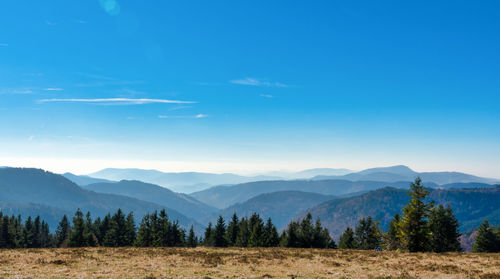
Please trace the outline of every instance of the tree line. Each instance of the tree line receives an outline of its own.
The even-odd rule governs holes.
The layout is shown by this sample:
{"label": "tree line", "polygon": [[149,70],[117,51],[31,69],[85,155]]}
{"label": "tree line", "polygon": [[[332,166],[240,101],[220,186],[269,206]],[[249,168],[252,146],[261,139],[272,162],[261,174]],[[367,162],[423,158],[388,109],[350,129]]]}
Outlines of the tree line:
{"label": "tree line", "polygon": [[[214,227],[210,222],[200,238],[195,233],[192,225],[188,232],[176,221],[170,220],[165,210],[145,215],[137,227],[133,213],[125,214],[120,208],[113,214],[92,220],[90,212],[85,214],[78,208],[71,222],[65,214],[61,220],[54,234],[50,233],[48,224],[39,217],[28,217],[23,223],[20,216],[6,216],[0,210],[0,248],[88,247],[95,246],[118,247],[128,246],[151,247],[195,247],[199,245],[218,247],[276,247],[319,248],[335,249],[337,246],[327,229],[323,227],[319,219],[314,221],[310,213],[301,220],[293,221],[280,234],[270,218],[265,221],[256,213],[240,219],[235,213],[228,223],[220,215]],[[411,198],[400,214],[396,214],[390,223],[387,231],[381,231],[378,221],[369,216],[361,219],[355,228],[348,227],[341,235],[338,244],[338,248],[370,250],[376,249],[391,250],[400,250],[412,252],[439,252],[461,251],[459,239],[459,224],[450,206],[435,206],[434,202],[425,200],[429,193],[418,178],[411,185],[409,194]],[[500,227],[490,226],[487,219],[478,229],[473,252],[500,252]]]}
{"label": "tree line", "polygon": [[265,223],[259,214],[254,213],[248,218],[242,217],[241,221],[235,213],[226,227],[225,221],[221,215],[213,228],[210,222],[204,233],[204,238],[200,240],[201,244],[206,246],[223,247],[233,246],[238,247],[278,247],[317,248],[335,248],[336,245],[327,229],[323,228],[319,219],[314,224],[310,213],[300,221],[292,221],[288,226],[280,235],[269,217]]}

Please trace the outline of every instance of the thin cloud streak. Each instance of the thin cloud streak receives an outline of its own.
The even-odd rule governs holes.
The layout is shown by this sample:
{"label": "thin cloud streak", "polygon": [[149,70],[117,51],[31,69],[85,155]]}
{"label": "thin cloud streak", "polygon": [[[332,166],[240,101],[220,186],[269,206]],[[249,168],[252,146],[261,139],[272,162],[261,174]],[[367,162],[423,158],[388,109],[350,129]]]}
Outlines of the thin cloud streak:
{"label": "thin cloud streak", "polygon": [[93,103],[99,103],[103,104],[110,103],[118,103],[130,105],[136,105],[156,103],[175,104],[192,104],[197,102],[189,101],[172,100],[162,99],[149,99],[143,98],[139,99],[123,98],[107,98],[85,99],[79,99],[76,98],[72,99],[42,99],[38,101],[42,103],[53,102],[70,102]]}
{"label": "thin cloud streak", "polygon": [[163,119],[184,119],[188,118],[195,119],[199,119],[208,117],[208,115],[204,114],[199,114],[195,115],[190,115],[174,116],[162,115],[158,115],[158,118]]}
{"label": "thin cloud streak", "polygon": [[240,85],[258,86],[271,87],[288,87],[288,85],[281,83],[277,82],[261,81],[257,79],[253,78],[248,78],[247,76],[247,78],[235,80],[231,80],[230,83]]}
{"label": "thin cloud streak", "polygon": [[62,91],[65,89],[61,88],[46,88],[43,90],[48,91]]}

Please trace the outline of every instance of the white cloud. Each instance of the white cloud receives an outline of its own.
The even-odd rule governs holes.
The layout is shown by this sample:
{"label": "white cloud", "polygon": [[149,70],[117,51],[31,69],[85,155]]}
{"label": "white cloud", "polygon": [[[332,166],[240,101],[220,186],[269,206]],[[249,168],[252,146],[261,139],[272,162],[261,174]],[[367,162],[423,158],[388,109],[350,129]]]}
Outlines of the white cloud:
{"label": "white cloud", "polygon": [[134,105],[146,104],[155,103],[182,104],[186,104],[197,103],[190,101],[170,100],[164,99],[150,99],[142,98],[138,99],[124,98],[106,98],[84,99],[75,98],[73,99],[42,99],[38,101],[43,103],[48,102],[71,102],[94,103],[109,104],[113,103],[117,104]]}
{"label": "white cloud", "polygon": [[243,85],[255,86],[274,87],[288,87],[288,85],[282,83],[276,82],[263,81],[253,78],[251,78],[247,77],[247,78],[235,80],[231,80],[230,83],[234,84]]}
{"label": "white cloud", "polygon": [[59,88],[46,88],[43,90],[48,91],[62,91],[65,89]]}
{"label": "white cloud", "polygon": [[34,136],[30,136],[28,139],[28,141],[32,141],[34,138]]}
{"label": "white cloud", "polygon": [[209,116],[205,114],[198,114],[196,115],[177,115],[173,116],[165,115],[158,115],[158,118],[163,119],[169,119],[167,118],[174,119],[190,119],[188,118],[195,119],[205,118]]}
{"label": "white cloud", "polygon": [[267,94],[260,94],[261,97],[268,98],[273,98],[273,95]]}
{"label": "white cloud", "polygon": [[0,89],[0,94],[31,94],[33,93],[32,89],[28,88],[2,88],[4,89]]}

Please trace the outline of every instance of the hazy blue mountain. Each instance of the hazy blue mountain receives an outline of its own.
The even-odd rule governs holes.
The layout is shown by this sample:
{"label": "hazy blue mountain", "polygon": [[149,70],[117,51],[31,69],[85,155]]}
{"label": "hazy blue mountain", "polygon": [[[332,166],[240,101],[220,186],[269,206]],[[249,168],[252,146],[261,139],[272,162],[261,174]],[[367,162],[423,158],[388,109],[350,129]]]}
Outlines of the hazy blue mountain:
{"label": "hazy blue mountain", "polygon": [[[389,182],[367,181],[331,180],[299,180],[285,181],[263,181],[246,183],[229,186],[217,186],[198,192],[192,193],[191,196],[205,203],[222,209],[234,204],[243,202],[251,198],[264,193],[269,193],[281,191],[299,191],[338,196],[359,192],[372,190],[385,187],[408,188],[410,182]],[[426,184],[431,187],[435,187],[438,185],[431,183]]]}
{"label": "hazy blue mountain", "polygon": [[65,210],[45,205],[36,204],[32,203],[16,203],[10,202],[0,201],[0,211],[5,215],[11,216],[12,215],[16,216],[21,215],[24,221],[27,216],[36,217],[34,216],[40,215],[49,225],[52,232],[57,228],[57,225],[63,215],[72,216],[75,211]]}
{"label": "hazy blue mountain", "polygon": [[263,175],[247,177],[229,173],[221,174],[194,172],[162,172],[155,170],[131,169],[119,169],[109,168],[88,175],[92,177],[100,178],[117,181],[124,180],[137,180],[162,186],[167,187],[177,192],[181,192],[185,193],[194,190],[199,190],[203,187],[207,188],[214,185],[243,183],[252,181],[269,180],[278,180],[284,178]]}
{"label": "hazy blue mountain", "polygon": [[458,172],[423,172],[419,173],[412,170],[406,166],[399,165],[390,167],[374,168],[369,169],[354,173],[338,176],[325,176],[323,175],[314,177],[313,180],[338,179],[343,179],[353,181],[381,181],[386,182],[409,181],[413,181],[416,177],[420,177],[424,182],[428,183],[432,182],[440,185],[454,183],[468,183],[472,182],[492,184],[498,183],[500,179],[485,178]]}
{"label": "hazy blue mountain", "polygon": [[238,203],[223,210],[214,215],[210,221],[215,222],[218,215],[222,215],[225,220],[230,220],[231,217],[235,212],[240,218],[244,216],[248,217],[255,212],[261,215],[264,219],[271,218],[273,222],[277,227],[279,229],[288,224],[290,220],[305,210],[326,201],[334,198],[333,196],[314,193],[295,191],[283,191],[279,192],[267,193],[252,198],[242,203]]}
{"label": "hazy blue mountain", "polygon": [[96,178],[85,175],[76,175],[68,172],[61,175],[68,179],[80,186],[82,186],[97,183],[112,183],[116,181],[105,180],[107,179]]}
{"label": "hazy blue mountain", "polygon": [[272,171],[263,173],[263,175],[271,176],[276,177],[281,177],[285,179],[308,179],[313,177],[322,175],[327,176],[336,176],[345,175],[353,172],[352,170],[346,169],[322,168],[314,168],[296,172],[284,171]]}
{"label": "hazy blue mountain", "polygon": [[139,181],[127,180],[123,180],[116,183],[99,183],[83,186],[83,188],[97,192],[103,193],[116,194],[127,196],[154,203],[176,210],[191,218],[199,220],[218,210],[215,208],[207,205],[186,194],[176,193],[166,188],[160,186]]}
{"label": "hazy blue mountain", "polygon": [[[200,226],[193,219],[189,218],[175,210],[153,203],[133,198],[119,195],[98,193],[84,189],[62,176],[49,172],[38,169],[24,168],[5,168],[0,170],[0,201],[10,204],[21,204],[23,206],[27,206],[31,204],[46,206],[66,212],[75,212],[78,207],[84,211],[90,211],[93,216],[103,216],[109,212],[113,212],[120,208],[126,212],[133,212],[138,222],[147,213],[162,209],[166,210],[171,219],[177,219],[181,225],[186,227],[194,223],[200,230]],[[52,222],[49,226],[55,226]]]}
{"label": "hazy blue mountain", "polygon": [[[410,199],[407,190],[392,188],[388,187],[369,192],[358,196],[331,200],[316,206],[299,215],[299,217],[305,216],[306,212],[310,212],[315,218],[319,217],[325,226],[334,234],[336,238],[349,226],[354,227],[361,217],[371,216],[380,221],[382,228],[386,229],[394,214],[401,213],[401,210]],[[493,188],[453,189],[430,189],[429,200],[433,200],[438,204],[451,205],[460,223],[462,232],[477,228],[486,217],[491,223],[500,225],[500,187]]]}

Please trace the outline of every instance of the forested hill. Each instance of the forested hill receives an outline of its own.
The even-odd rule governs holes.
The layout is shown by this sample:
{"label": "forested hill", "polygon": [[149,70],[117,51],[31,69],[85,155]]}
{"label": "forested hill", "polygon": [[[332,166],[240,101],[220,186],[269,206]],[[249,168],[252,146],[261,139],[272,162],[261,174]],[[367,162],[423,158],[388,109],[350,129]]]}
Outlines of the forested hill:
{"label": "forested hill", "polygon": [[[251,198],[264,193],[269,193],[281,191],[299,191],[338,196],[359,192],[369,191],[385,187],[405,188],[409,188],[410,182],[390,182],[368,181],[329,180],[322,180],[318,181],[312,180],[295,180],[291,181],[263,181],[247,183],[230,186],[217,186],[203,191],[192,193],[191,196],[205,203],[222,209],[234,204],[243,202]],[[432,187],[438,187],[433,183],[427,183],[426,185]]]}
{"label": "forested hill", "polygon": [[[311,213],[315,218],[319,217],[323,223],[336,238],[348,227],[354,227],[360,219],[367,216],[371,216],[381,222],[380,225],[385,230],[393,216],[397,213],[401,213],[401,210],[410,199],[406,190],[393,188],[388,187],[369,192],[361,195],[347,198],[335,199],[316,206],[306,211]],[[437,204],[450,205],[453,209],[460,224],[461,231],[466,231],[477,228],[486,217],[493,224],[500,225],[500,187],[493,188],[453,189],[430,189],[430,194],[428,199],[436,202]],[[304,212],[298,216],[305,216]]]}
{"label": "forested hill", "polygon": [[[84,189],[60,175],[38,169],[24,168],[2,168],[0,171],[0,202],[0,206],[6,206],[9,212],[13,214],[23,213],[23,215],[32,208],[38,207],[40,210],[39,215],[48,221],[52,220],[55,211],[66,212],[75,212],[79,207],[83,212],[90,211],[94,217],[103,216],[120,208],[127,212],[133,212],[139,221],[145,214],[164,208],[173,220],[177,219],[181,225],[187,228],[194,223],[198,229],[202,228],[194,220],[175,210],[157,204],[119,195],[98,193]],[[57,224],[49,223],[53,229]],[[2,211],[8,211],[1,208]]]}
{"label": "forested hill", "polygon": [[122,195],[135,198],[146,201],[151,202],[174,209],[193,219],[199,220],[217,211],[217,209],[203,203],[188,195],[180,193],[176,193],[166,188],[156,185],[133,180],[123,180],[116,183],[99,183],[83,186],[83,188],[97,192]]}

